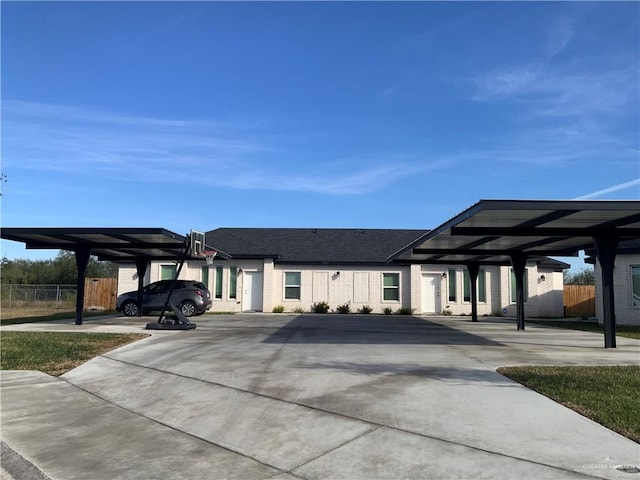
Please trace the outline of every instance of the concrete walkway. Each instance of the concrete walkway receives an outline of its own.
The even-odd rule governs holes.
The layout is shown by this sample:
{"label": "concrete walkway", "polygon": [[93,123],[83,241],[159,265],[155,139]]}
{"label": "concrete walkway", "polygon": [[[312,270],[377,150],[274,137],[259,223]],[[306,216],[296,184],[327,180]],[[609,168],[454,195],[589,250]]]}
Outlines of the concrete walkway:
{"label": "concrete walkway", "polygon": [[[79,328],[70,322],[11,326],[1,330],[140,331],[155,335],[96,358],[57,379],[37,372],[2,372],[2,414],[3,466],[17,479],[21,468],[34,468],[52,479],[296,479],[378,479],[579,478],[638,479],[640,475],[621,472],[615,466],[640,464],[640,446],[494,372],[500,365],[599,365],[640,363],[640,341],[618,337],[618,349],[604,349],[602,335],[528,325],[526,332],[517,332],[513,323],[502,319],[484,319],[475,325],[466,318],[345,315],[244,315],[198,317],[198,329],[186,332],[155,332],[142,330],[146,321],[125,319],[91,320]],[[5,465],[6,451],[13,453],[15,466]]]}

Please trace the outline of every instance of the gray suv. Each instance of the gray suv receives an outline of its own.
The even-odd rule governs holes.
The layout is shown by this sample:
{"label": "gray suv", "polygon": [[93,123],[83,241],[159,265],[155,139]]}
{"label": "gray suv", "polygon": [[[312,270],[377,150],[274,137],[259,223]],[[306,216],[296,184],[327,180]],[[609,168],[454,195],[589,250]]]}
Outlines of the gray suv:
{"label": "gray suv", "polygon": [[[171,301],[181,309],[182,313],[186,316],[190,316],[203,314],[206,310],[210,309],[212,304],[210,290],[202,283],[197,281],[183,280],[177,280],[175,288],[171,296]],[[146,285],[143,290],[142,313],[144,315],[151,311],[160,311],[164,305],[173,280],[163,280]],[[131,291],[118,296],[116,302],[116,311],[124,313],[127,316],[138,316],[138,291]]]}

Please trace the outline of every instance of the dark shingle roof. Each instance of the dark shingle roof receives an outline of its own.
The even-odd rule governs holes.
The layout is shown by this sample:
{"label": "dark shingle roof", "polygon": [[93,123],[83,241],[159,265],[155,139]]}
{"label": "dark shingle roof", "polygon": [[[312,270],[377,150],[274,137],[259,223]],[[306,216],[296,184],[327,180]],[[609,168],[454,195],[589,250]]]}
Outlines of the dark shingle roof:
{"label": "dark shingle roof", "polygon": [[220,228],[206,233],[206,243],[214,246],[236,258],[256,258],[275,257],[277,263],[316,264],[385,263],[387,257],[427,232],[426,230],[366,229],[312,229],[290,228]]}

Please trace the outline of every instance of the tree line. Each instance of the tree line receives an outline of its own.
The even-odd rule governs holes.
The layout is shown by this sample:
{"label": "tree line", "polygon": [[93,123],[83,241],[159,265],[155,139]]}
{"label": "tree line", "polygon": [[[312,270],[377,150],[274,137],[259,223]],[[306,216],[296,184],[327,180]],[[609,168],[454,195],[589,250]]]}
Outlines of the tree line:
{"label": "tree line", "polygon": [[[0,266],[1,284],[76,284],[78,275],[74,252],[62,251],[52,260],[36,260],[20,259],[10,260],[3,256]],[[86,272],[86,278],[117,278],[118,265],[112,262],[101,261],[92,256],[89,261]]]}
{"label": "tree line", "polygon": [[564,285],[594,285],[594,271],[593,267],[583,267],[580,271],[573,273],[567,270],[564,271]]}

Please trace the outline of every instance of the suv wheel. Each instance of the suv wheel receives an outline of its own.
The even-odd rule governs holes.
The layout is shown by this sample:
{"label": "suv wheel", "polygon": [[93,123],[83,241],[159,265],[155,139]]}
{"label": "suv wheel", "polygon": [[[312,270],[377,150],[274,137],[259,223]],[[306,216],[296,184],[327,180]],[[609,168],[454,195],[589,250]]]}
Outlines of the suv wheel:
{"label": "suv wheel", "polygon": [[123,304],[122,309],[123,312],[125,316],[137,316],[138,314],[138,307],[136,302],[132,300],[128,300]]}
{"label": "suv wheel", "polygon": [[183,314],[188,317],[196,314],[197,310],[195,303],[192,302],[187,300],[182,303],[180,307]]}

